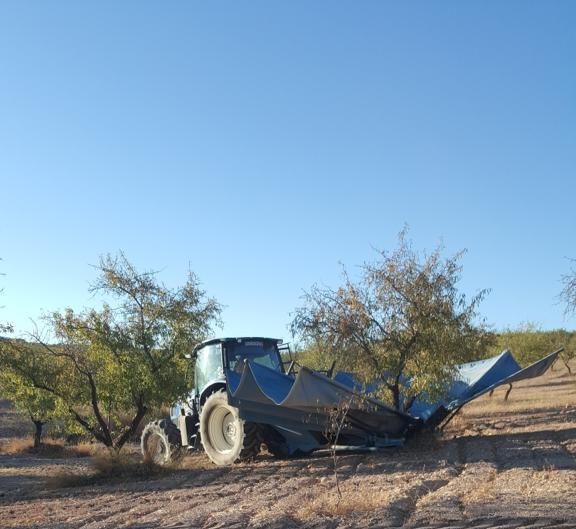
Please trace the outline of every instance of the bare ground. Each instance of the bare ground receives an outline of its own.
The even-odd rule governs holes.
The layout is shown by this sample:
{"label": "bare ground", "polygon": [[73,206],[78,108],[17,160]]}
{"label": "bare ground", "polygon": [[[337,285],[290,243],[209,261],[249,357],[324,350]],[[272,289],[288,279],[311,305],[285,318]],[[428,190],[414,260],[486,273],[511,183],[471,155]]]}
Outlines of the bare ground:
{"label": "bare ground", "polygon": [[[180,470],[155,480],[127,481],[104,485],[54,489],[47,487],[50,477],[61,473],[80,474],[89,472],[88,461],[0,455],[0,528],[86,529],[217,528],[387,528],[391,527],[448,529],[469,528],[576,528],[576,378],[558,369],[542,378],[515,385],[508,402],[503,402],[503,390],[472,403],[439,435],[422,436],[403,448],[376,454],[343,454],[338,457],[341,498],[336,493],[332,459],[324,454],[279,462],[265,455],[253,463],[226,468],[213,467],[202,455],[189,456]],[[0,409],[0,438],[14,435],[15,415],[5,406]]]}

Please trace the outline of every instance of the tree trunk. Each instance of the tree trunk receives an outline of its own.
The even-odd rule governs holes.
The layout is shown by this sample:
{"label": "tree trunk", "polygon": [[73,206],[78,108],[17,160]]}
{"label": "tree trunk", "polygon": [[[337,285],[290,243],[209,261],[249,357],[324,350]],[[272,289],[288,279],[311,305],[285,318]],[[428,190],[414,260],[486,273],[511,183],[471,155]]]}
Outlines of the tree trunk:
{"label": "tree trunk", "polygon": [[73,408],[69,408],[69,412],[73,415],[75,420],[89,433],[98,441],[105,445],[106,447],[111,448],[113,447],[113,441],[109,431],[106,427],[101,432],[95,427],[91,426],[89,422],[77,412]]}
{"label": "tree trunk", "polygon": [[393,394],[393,402],[394,408],[398,411],[402,411],[401,409],[400,394],[399,384],[395,384],[391,389]]}
{"label": "tree trunk", "polygon": [[572,372],[568,362],[569,361],[563,360],[563,362],[565,365],[568,371],[569,375],[572,375]]}
{"label": "tree trunk", "polygon": [[140,399],[136,413],[130,425],[114,443],[114,449],[119,451],[130,438],[136,430],[147,411],[147,408]]}
{"label": "tree trunk", "polygon": [[505,395],[505,396],[504,400],[507,401],[510,393],[511,392],[513,387],[512,384],[509,384],[509,387]]}
{"label": "tree trunk", "polygon": [[409,412],[412,406],[416,400],[418,396],[419,395],[412,395],[407,401],[404,407],[404,412],[407,413]]}
{"label": "tree trunk", "polygon": [[42,437],[43,427],[45,423],[44,421],[32,419],[33,422],[35,426],[34,439],[34,448],[39,448],[42,444]]}

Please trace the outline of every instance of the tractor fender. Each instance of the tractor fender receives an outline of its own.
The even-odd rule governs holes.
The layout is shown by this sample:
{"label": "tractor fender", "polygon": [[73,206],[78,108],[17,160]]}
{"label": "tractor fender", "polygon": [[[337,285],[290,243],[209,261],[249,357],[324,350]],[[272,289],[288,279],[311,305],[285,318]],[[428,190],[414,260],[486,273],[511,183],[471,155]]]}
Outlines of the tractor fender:
{"label": "tractor fender", "polygon": [[216,380],[208,383],[202,390],[200,394],[199,403],[201,408],[208,397],[212,394],[218,391],[222,390],[226,390],[226,380]]}

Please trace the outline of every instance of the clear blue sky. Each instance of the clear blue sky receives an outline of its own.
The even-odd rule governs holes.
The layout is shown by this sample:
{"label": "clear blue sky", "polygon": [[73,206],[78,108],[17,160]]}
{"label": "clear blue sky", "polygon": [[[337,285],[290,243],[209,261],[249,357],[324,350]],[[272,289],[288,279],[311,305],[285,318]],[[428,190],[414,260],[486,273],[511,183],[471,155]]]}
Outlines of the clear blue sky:
{"label": "clear blue sky", "polygon": [[545,327],[575,327],[575,319],[565,319],[557,298],[561,275],[570,269],[566,257],[576,257],[576,1],[491,1],[467,2],[189,2],[40,2],[4,2],[0,8],[0,267],[3,273],[0,320],[13,322],[21,332],[43,311],[94,304],[87,291],[100,255],[122,249],[137,268],[161,270],[160,278],[173,287],[183,283],[188,266],[197,273],[206,291],[225,305],[223,334],[290,337],[286,327],[303,291],[315,282],[338,286],[341,261],[351,269],[375,256],[372,248],[393,249],[398,231],[407,223],[416,248],[430,250],[442,239],[449,253],[467,247],[461,289],[470,294],[485,286],[493,290],[481,308],[486,319],[498,329],[531,320]]}

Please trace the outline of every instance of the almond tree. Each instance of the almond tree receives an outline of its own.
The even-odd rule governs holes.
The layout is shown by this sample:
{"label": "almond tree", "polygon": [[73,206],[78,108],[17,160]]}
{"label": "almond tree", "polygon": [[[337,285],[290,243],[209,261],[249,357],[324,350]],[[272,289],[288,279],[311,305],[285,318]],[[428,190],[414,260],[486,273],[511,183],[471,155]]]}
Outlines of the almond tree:
{"label": "almond tree", "polygon": [[460,263],[463,251],[446,260],[442,256],[442,248],[438,247],[429,255],[420,255],[411,248],[405,230],[400,233],[398,248],[392,252],[380,251],[377,261],[362,265],[360,279],[354,282],[344,269],[342,286],[335,289],[315,286],[305,293],[303,306],[297,309],[292,324],[292,330],[310,346],[323,348],[326,354],[336,359],[340,366],[353,371],[367,382],[378,380],[382,389],[379,396],[389,401],[398,410],[409,410],[416,398],[433,399],[441,396],[456,373],[456,364],[479,357],[493,338],[483,322],[478,320],[477,307],[488,291],[482,289],[469,301],[456,289],[462,270]]}
{"label": "almond tree", "polygon": [[[54,416],[57,404],[54,395],[38,389],[19,373],[27,370],[26,364],[32,362],[34,371],[38,372],[50,370],[50,366],[39,362],[35,354],[21,356],[10,344],[19,342],[8,339],[14,328],[8,323],[0,322],[0,345],[0,394],[4,397],[9,399],[16,408],[26,413],[34,424],[34,447],[38,448],[42,442],[42,435],[45,424]],[[0,294],[4,293],[2,287]],[[0,276],[5,276],[3,272]]]}
{"label": "almond tree", "polygon": [[[105,256],[97,267],[101,274],[90,290],[103,293],[109,300],[100,310],[92,309],[77,313],[71,309],[50,314],[44,317],[50,332],[48,337],[34,332],[32,345],[12,344],[23,351],[33,346],[40,356],[52,366],[53,371],[48,377],[34,370],[30,365],[20,369],[20,375],[31,385],[56,397],[69,416],[87,432],[106,446],[120,449],[134,433],[149,407],[168,404],[183,394],[186,389],[186,360],[182,357],[193,345],[207,336],[212,324],[219,322],[220,305],[201,290],[197,279],[191,272],[183,287],[173,290],[158,282],[155,272],[138,272],[121,252],[117,257]],[[4,356],[0,361],[5,363],[9,360]]]}
{"label": "almond tree", "polygon": [[[565,315],[574,315],[576,312],[576,268],[572,266],[569,273],[562,276],[561,281],[563,285],[563,288],[560,294],[560,298],[565,304]],[[570,374],[572,374],[570,366],[570,361],[576,357],[576,338],[572,332],[572,336],[567,341],[563,352],[561,353],[561,357]],[[576,260],[571,260],[572,265],[576,264]]]}
{"label": "almond tree", "polygon": [[[576,311],[576,269],[572,266],[569,273],[565,274],[561,277],[563,288],[560,294],[560,298],[565,304],[565,311],[566,315],[573,315]],[[576,260],[571,260],[572,265],[576,264]]]}
{"label": "almond tree", "polygon": [[34,354],[33,349],[27,346],[23,349],[19,347],[16,349],[10,345],[15,342],[3,340],[0,344],[0,363],[3,367],[0,371],[0,390],[3,396],[9,399],[16,408],[27,414],[34,426],[34,449],[41,446],[44,427],[49,421],[57,417],[58,400],[54,394],[35,387],[24,373],[34,372],[38,378],[49,378],[54,371],[51,365],[46,365],[44,356]]}

